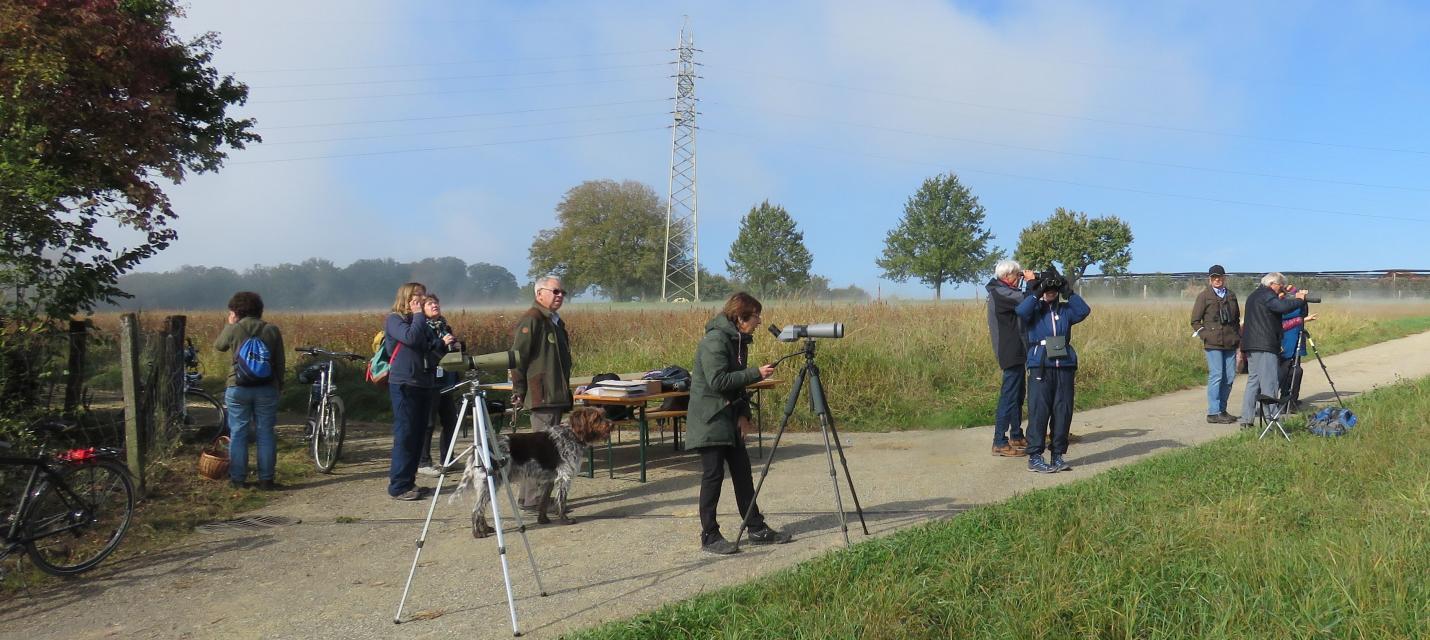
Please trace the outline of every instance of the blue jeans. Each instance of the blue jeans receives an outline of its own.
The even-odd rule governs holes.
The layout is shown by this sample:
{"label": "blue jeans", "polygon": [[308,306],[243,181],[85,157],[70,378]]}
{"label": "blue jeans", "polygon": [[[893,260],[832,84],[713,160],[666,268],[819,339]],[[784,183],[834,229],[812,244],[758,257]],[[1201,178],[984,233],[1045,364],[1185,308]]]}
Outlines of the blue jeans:
{"label": "blue jeans", "polygon": [[1028,401],[1029,420],[1026,433],[1028,442],[1026,453],[1030,456],[1041,456],[1045,448],[1045,434],[1051,433],[1051,441],[1046,447],[1055,455],[1064,455],[1068,448],[1068,438],[1074,403],[1074,383],[1076,368],[1064,368],[1045,367],[1028,369]]}
{"label": "blue jeans", "polygon": [[1008,444],[1010,435],[1014,439],[1023,439],[1022,420],[1022,412],[1025,390],[1026,370],[1022,364],[1002,370],[1002,382],[997,409],[993,445],[998,448]]}
{"label": "blue jeans", "polygon": [[229,433],[231,440],[229,453],[230,459],[229,478],[237,483],[246,481],[248,462],[248,445],[250,434],[256,432],[258,479],[270,481],[275,480],[276,452],[276,418],[279,392],[273,385],[249,387],[229,386],[225,392],[225,403],[227,408]]}
{"label": "blue jeans", "polygon": [[1207,398],[1208,402],[1207,415],[1217,415],[1226,411],[1228,401],[1236,374],[1235,367],[1235,358],[1236,350],[1221,350],[1209,349],[1205,351],[1208,367]]}
{"label": "blue jeans", "polygon": [[389,474],[389,496],[398,496],[416,487],[415,478],[419,460],[425,447],[424,438],[429,419],[432,396],[430,389],[411,385],[393,384],[388,387],[394,417],[393,432],[393,444]]}

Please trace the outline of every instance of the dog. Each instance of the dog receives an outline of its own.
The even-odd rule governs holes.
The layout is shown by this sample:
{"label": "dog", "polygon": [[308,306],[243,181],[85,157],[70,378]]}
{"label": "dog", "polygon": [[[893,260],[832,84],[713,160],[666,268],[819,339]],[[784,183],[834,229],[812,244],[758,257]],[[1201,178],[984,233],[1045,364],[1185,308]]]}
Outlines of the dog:
{"label": "dog", "polygon": [[[582,458],[589,446],[607,438],[613,425],[600,408],[580,407],[572,411],[566,421],[545,432],[514,433],[497,436],[491,458],[493,465],[490,476],[497,491],[503,486],[503,469],[508,482],[524,481],[535,484],[542,495],[536,522],[549,525],[548,511],[555,487],[557,516],[564,525],[575,524],[568,514],[567,501],[571,482],[580,470]],[[484,511],[491,497],[487,482],[489,471],[482,467],[478,453],[474,450],[457,488],[458,495],[465,487],[473,487],[478,492],[472,518],[473,537],[483,538],[495,531],[486,522]]]}

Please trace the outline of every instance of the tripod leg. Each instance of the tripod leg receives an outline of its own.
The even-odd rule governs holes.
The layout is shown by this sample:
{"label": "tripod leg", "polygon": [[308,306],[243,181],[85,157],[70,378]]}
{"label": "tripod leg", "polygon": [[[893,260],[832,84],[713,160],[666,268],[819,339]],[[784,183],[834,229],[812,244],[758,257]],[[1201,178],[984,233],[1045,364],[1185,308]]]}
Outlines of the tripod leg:
{"label": "tripod leg", "polygon": [[[868,529],[849,469],[844,451],[827,402],[817,366],[811,364],[811,375],[812,379],[810,389],[812,403],[821,421],[821,427],[825,431],[826,449],[827,457],[831,454],[828,439],[833,436],[834,449],[838,451],[840,461],[864,534],[869,535]],[[839,490],[831,456],[830,461],[830,473],[835,485],[836,506],[839,510],[846,544],[849,544],[845,514],[839,494]]]}
{"label": "tripod leg", "polygon": [[[452,461],[445,459],[442,472],[439,476],[420,535],[416,542],[416,550],[414,557],[394,619],[395,624],[401,624],[401,615],[412,584],[421,554],[435,509],[445,478],[447,465]],[[460,434],[460,426],[462,417],[468,409],[470,398],[464,397],[463,405],[459,411],[458,422],[458,427],[454,432],[450,451],[455,449],[456,442]]]}
{"label": "tripod leg", "polygon": [[484,401],[480,401],[475,412],[475,425],[481,440],[479,455],[486,472],[487,494],[490,498],[498,553],[502,569],[512,627],[514,636],[520,636],[509,565],[496,485],[495,474],[500,472],[507,497],[517,524],[517,529],[525,547],[541,596],[547,595],[544,589],[515,496],[512,491],[509,474],[509,464],[502,464],[498,470],[493,458],[498,453],[491,445],[495,438]]}
{"label": "tripod leg", "polygon": [[1331,388],[1339,406],[1345,409],[1345,405],[1329,374],[1329,372],[1316,346],[1312,337],[1303,329],[1303,334],[1306,340],[1317,360]]}
{"label": "tripod leg", "polygon": [[750,509],[742,515],[742,521],[733,546],[738,550],[741,539],[749,524],[749,517],[752,515],[764,482],[796,405],[806,376],[806,370],[801,370],[794,380],[786,405],[782,420],[763,468],[750,503]]}

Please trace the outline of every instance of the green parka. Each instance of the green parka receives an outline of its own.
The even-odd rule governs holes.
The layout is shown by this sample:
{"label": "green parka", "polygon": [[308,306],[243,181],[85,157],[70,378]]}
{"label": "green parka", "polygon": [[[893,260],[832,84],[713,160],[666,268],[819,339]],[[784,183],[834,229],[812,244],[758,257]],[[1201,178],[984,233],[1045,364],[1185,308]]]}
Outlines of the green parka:
{"label": "green parka", "polygon": [[534,304],[520,318],[514,330],[512,349],[519,354],[520,362],[517,369],[511,372],[514,393],[524,396],[526,409],[556,409],[569,410],[573,405],[573,397],[569,386],[572,368],[569,340],[563,323],[553,322],[551,310]]}
{"label": "green parka", "polygon": [[735,445],[739,437],[737,420],[740,415],[750,416],[745,388],[761,380],[758,367],[747,366],[748,338],[742,335],[731,321],[723,315],[717,315],[706,324],[706,332],[698,346],[692,370],[692,379],[688,409],[686,448]]}

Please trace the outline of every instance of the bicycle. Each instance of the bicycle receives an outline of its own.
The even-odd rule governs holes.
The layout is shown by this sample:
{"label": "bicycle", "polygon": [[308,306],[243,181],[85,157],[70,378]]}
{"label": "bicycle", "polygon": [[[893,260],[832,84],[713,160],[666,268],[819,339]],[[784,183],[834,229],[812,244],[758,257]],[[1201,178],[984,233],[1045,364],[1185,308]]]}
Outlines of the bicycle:
{"label": "bicycle", "polygon": [[338,460],[345,435],[345,407],[341,398],[337,396],[337,388],[333,381],[335,358],[341,358],[354,361],[366,361],[367,357],[348,352],[333,352],[314,347],[298,347],[295,351],[316,357],[327,357],[321,362],[309,365],[299,372],[297,377],[299,384],[312,384],[308,409],[308,415],[304,439],[311,442],[311,450],[316,467],[321,473],[330,473]]}
{"label": "bicycle", "polygon": [[203,389],[201,383],[203,376],[199,369],[198,352],[191,339],[186,338],[185,361],[183,421],[185,429],[194,431],[199,439],[210,439],[227,432],[227,411],[224,403]]}
{"label": "bicycle", "polygon": [[[0,456],[0,467],[31,469],[16,506],[4,516],[0,542],[0,560],[23,548],[38,568],[54,576],[71,576],[93,569],[116,549],[126,534],[133,513],[134,489],[128,470],[119,462],[120,450],[94,447],[69,449],[50,456],[47,451],[49,436],[68,428],[63,423],[43,420],[33,428],[41,433],[40,449],[35,457]],[[0,441],[0,450],[12,448],[11,443]]]}

